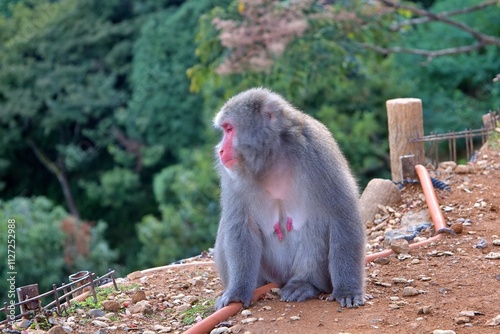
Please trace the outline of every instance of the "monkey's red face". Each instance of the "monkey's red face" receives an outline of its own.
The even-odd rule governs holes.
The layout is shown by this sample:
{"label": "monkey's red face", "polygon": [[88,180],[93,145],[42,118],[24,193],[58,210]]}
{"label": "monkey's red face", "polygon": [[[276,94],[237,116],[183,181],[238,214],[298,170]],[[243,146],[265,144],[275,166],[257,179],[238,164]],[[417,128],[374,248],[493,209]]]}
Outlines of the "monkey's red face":
{"label": "monkey's red face", "polygon": [[235,136],[236,130],[231,123],[226,121],[222,124],[222,128],[224,132],[223,138],[219,150],[219,157],[222,163],[226,168],[230,169],[238,163],[233,147],[236,141]]}

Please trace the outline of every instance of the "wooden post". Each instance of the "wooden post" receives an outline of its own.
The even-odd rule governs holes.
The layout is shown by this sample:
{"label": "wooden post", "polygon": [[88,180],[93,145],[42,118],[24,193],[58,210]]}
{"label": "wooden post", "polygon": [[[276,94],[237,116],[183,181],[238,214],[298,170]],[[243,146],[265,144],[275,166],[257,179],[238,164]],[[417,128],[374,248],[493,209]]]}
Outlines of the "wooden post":
{"label": "wooden post", "polygon": [[500,120],[500,115],[495,115],[497,114],[493,111],[491,111],[488,113],[483,115],[482,118],[483,125],[486,129],[491,130],[493,130],[497,125]]}
{"label": "wooden post", "polygon": [[411,142],[412,139],[422,138],[424,136],[423,129],[423,120],[422,103],[420,99],[410,98],[400,98],[386,101],[388,120],[389,139],[391,166],[392,181],[399,182],[403,180],[402,169],[400,157],[408,155],[415,155],[415,164],[424,164],[425,160],[424,146],[424,142]]}
{"label": "wooden post", "polygon": [[402,172],[402,176],[403,180],[416,180],[417,178],[415,167],[415,156],[413,155],[408,155],[404,156],[400,156],[400,160]]}

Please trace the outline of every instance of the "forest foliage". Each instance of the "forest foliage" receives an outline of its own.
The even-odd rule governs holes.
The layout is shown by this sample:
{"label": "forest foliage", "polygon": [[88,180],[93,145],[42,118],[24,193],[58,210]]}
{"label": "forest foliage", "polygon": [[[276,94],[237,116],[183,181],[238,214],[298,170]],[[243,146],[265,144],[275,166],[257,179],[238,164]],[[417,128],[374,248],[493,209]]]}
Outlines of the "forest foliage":
{"label": "forest foliage", "polygon": [[[389,177],[389,165],[385,100],[401,97],[415,97],[423,99],[426,133],[480,127],[482,114],[500,107],[500,83],[491,80],[500,72],[500,45],[485,45],[474,51],[439,58],[402,53],[382,53],[364,46],[415,48],[430,50],[473,44],[475,36],[440,21],[411,25],[416,14],[404,8],[389,9],[378,2],[361,1],[197,0],[132,1],[128,0],[1,0],[0,5],[0,241],[0,255],[6,253],[6,220],[16,218],[16,260],[19,265],[18,286],[39,282],[45,289],[77,270],[91,270],[101,275],[110,265],[124,273],[147,267],[164,265],[213,247],[218,220],[218,180],[213,165],[213,148],[220,136],[211,126],[212,117],[227,98],[249,87],[265,86],[277,91],[299,108],[325,123],[339,142],[362,186],[373,177]],[[453,19],[495,38],[500,38],[500,7],[497,3],[482,10],[453,15]],[[477,0],[407,1],[410,6],[438,13],[465,8],[485,2]],[[6,261],[1,260],[0,271],[5,272]],[[5,291],[5,281],[2,277],[0,291]]]}

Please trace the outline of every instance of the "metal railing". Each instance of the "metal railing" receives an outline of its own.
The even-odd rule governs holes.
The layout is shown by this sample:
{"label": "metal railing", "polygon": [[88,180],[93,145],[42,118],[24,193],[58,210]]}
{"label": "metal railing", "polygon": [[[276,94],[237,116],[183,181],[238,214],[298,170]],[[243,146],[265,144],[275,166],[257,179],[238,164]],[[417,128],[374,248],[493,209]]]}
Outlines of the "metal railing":
{"label": "metal railing", "polygon": [[439,160],[439,142],[448,140],[449,160],[457,162],[457,139],[465,139],[466,157],[468,161],[473,157],[475,151],[474,148],[474,138],[481,137],[481,144],[484,144],[488,139],[492,132],[498,125],[500,121],[500,113],[492,111],[486,115],[486,118],[483,118],[484,127],[477,129],[467,129],[463,131],[454,131],[443,134],[431,133],[430,135],[412,139],[411,142],[430,142],[430,148],[427,156],[432,159],[433,166],[437,167]]}
{"label": "metal railing", "polygon": [[[103,281],[111,280],[115,289],[119,290],[114,276],[115,271],[110,269],[107,274],[96,278],[94,273],[88,272],[80,278],[58,287],[55,283],[52,290],[39,295],[32,296],[29,291],[36,291],[38,294],[38,288],[37,284],[24,287],[17,288],[19,302],[10,305],[4,301],[4,307],[0,309],[0,313],[5,311],[6,319],[0,322],[0,325],[13,322],[23,317],[33,316],[42,313],[42,314],[55,312],[60,316],[71,307],[71,303],[75,298],[88,289],[97,304],[97,295],[94,287],[101,285]],[[41,302],[41,298],[53,296],[54,300],[46,305],[42,307]],[[13,313],[18,306],[20,309],[20,313],[14,316]]]}

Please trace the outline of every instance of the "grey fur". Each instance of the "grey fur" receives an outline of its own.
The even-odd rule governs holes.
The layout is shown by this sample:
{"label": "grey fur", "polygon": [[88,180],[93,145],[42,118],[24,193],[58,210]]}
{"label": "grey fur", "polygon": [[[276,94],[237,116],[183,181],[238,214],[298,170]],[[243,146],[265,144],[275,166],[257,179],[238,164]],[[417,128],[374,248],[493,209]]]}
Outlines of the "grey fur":
{"label": "grey fur", "polygon": [[[332,135],[322,123],[296,109],[280,96],[264,88],[254,88],[237,95],[226,102],[214,119],[215,126],[219,128],[226,122],[231,122],[236,132],[236,140],[233,147],[239,161],[237,166],[228,170],[219,160],[217,165],[221,180],[221,200],[222,212],[215,248],[215,259],[225,291],[215,304],[218,309],[234,301],[241,301],[247,307],[250,303],[255,288],[268,282],[273,282],[281,286],[281,298],[285,301],[303,301],[323,293],[332,293],[329,300],[338,300],[342,306],[356,307],[364,304],[364,276],[365,232],[359,214],[357,185],[345,159]],[[288,231],[286,224],[288,216],[293,219],[292,230]],[[273,226],[279,221],[279,233]],[[216,147],[216,155],[221,147],[222,142]]]}

